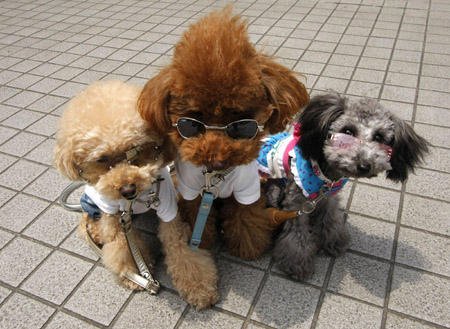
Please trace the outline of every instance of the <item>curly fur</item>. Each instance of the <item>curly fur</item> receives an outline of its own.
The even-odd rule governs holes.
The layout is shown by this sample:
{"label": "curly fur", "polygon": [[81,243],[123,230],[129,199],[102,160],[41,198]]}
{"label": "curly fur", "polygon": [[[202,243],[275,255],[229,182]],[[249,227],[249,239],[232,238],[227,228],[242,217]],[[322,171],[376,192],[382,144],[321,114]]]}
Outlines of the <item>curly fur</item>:
{"label": "curly fur", "polygon": [[[316,160],[324,173],[329,179],[336,180],[344,176],[359,178],[372,178],[385,171],[388,180],[404,182],[428,151],[428,142],[416,134],[412,128],[387,110],[375,99],[363,99],[352,101],[336,93],[315,96],[300,116],[301,130],[301,138],[298,143],[304,158]],[[332,255],[338,255],[348,248],[349,236],[346,230],[343,212],[338,209],[338,197],[335,195],[321,201],[311,215],[303,214],[286,222],[275,242],[274,257],[278,266],[288,274],[297,279],[308,278],[314,271],[314,257],[319,250],[323,250]],[[275,180],[269,180],[265,187],[269,205],[278,207],[282,210],[291,211],[299,210],[306,199],[291,175],[284,186]],[[336,149],[327,138],[328,134],[350,132],[365,143],[346,149]],[[374,145],[379,142],[392,147],[392,156],[389,162],[385,152]],[[377,142],[373,141],[377,134]]]}
{"label": "curly fur", "polygon": [[[131,184],[136,184],[137,195],[151,187],[159,173],[159,168],[174,160],[175,150],[169,140],[154,133],[146,122],[141,119],[136,107],[141,88],[118,81],[107,81],[94,83],[70,101],[61,119],[54,152],[53,163],[60,172],[71,180],[89,179],[89,184],[94,185],[99,192],[112,200],[123,198],[119,191],[121,187]],[[196,252],[188,247],[187,238],[190,234],[190,230],[186,223],[182,223],[177,215],[175,219],[167,223],[160,221],[159,232],[168,269],[174,280],[174,285],[188,302],[202,307],[207,306],[196,300],[199,290],[216,291],[217,278],[216,269],[207,252]],[[139,286],[125,278],[124,274],[129,271],[139,272],[129,250],[124,232],[120,223],[119,214],[114,215],[103,213],[100,219],[95,220],[84,212],[78,226],[81,233],[87,240],[88,232],[96,244],[102,245],[103,261],[108,269],[112,271],[123,285],[131,289],[140,289]],[[157,161],[140,157],[136,164],[120,163],[105,172],[102,166],[94,161],[103,157],[122,153],[139,144],[143,144],[149,142],[155,142],[163,147]],[[141,252],[150,268],[154,265],[147,243],[135,231]],[[89,168],[88,174],[78,175],[78,167]],[[218,300],[212,293],[212,301]]]}
{"label": "curly fur", "polygon": [[[226,6],[224,10],[214,12],[200,20],[186,31],[175,48],[172,63],[166,67],[156,76],[147,82],[139,98],[138,107],[142,117],[148,122],[152,129],[162,134],[168,134],[175,145],[182,160],[190,162],[198,167],[204,166],[212,170],[225,170],[233,166],[244,165],[256,160],[261,144],[260,139],[268,133],[274,133],[284,130],[286,125],[308,102],[309,96],[304,86],[292,71],[274,61],[271,57],[256,51],[250,42],[247,33],[247,24],[238,16],[232,16],[230,7]],[[273,228],[268,225],[269,214],[265,213],[264,201],[245,206],[238,203],[231,197],[223,200],[216,200],[207,221],[201,244],[201,248],[210,248],[217,237],[217,226],[222,228],[225,242],[230,252],[245,259],[252,259],[258,257],[269,247]],[[254,119],[265,128],[253,140],[234,140],[229,138],[221,131],[209,130],[203,135],[188,139],[183,139],[172,125],[180,117],[188,117],[196,119],[208,125],[223,126],[240,119]],[[201,198],[190,201],[180,199],[179,206],[183,219],[194,226]]]}

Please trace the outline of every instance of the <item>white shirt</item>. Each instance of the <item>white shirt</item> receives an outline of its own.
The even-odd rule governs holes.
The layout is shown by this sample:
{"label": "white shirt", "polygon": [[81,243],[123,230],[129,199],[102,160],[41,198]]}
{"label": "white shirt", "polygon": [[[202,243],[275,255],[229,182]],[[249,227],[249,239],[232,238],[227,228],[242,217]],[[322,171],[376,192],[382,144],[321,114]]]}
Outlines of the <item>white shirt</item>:
{"label": "white shirt", "polygon": [[[256,160],[246,165],[238,166],[227,175],[225,176],[224,181],[220,181],[216,186],[219,191],[218,197],[223,198],[231,197],[231,193],[239,203],[247,205],[256,202],[260,197],[260,180]],[[179,156],[175,163],[178,182],[178,189],[185,200],[193,200],[199,195],[201,188],[206,184],[205,177],[203,174],[204,166],[198,167],[189,162],[182,161]]]}
{"label": "white shirt", "polygon": [[[160,204],[156,208],[154,204],[152,204],[149,209],[145,203],[137,202],[133,202],[132,205],[133,214],[139,214],[147,212],[150,208],[155,209],[159,218],[164,222],[168,222],[175,218],[178,211],[177,205],[178,201],[178,197],[171,178],[168,167],[160,169],[161,177],[165,179],[160,184],[160,189],[159,194]],[[107,214],[115,214],[121,211],[125,210],[126,201],[122,199],[114,200],[109,199],[97,191],[94,186],[86,185],[85,192],[100,209]],[[137,198],[145,202],[149,200],[149,189],[140,193]],[[150,189],[154,192],[156,192],[157,185],[155,182]]]}

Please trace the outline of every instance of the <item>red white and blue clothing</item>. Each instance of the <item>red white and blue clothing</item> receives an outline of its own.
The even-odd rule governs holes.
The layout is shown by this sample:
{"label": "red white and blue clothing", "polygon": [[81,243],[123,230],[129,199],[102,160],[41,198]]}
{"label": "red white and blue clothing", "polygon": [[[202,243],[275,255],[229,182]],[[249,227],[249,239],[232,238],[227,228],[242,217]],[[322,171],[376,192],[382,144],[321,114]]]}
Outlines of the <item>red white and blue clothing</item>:
{"label": "red white and blue clothing", "polygon": [[332,195],[338,192],[345,184],[349,178],[344,178],[337,182],[330,182],[322,173],[317,163],[303,158],[301,150],[297,145],[298,141],[301,137],[301,129],[300,125],[295,125],[294,134],[284,133],[275,134],[263,139],[264,142],[257,160],[258,164],[258,169],[261,177],[268,178],[286,180],[289,173],[292,173],[295,181],[298,186],[302,191],[306,198],[315,199],[319,194],[320,188],[325,184],[333,183],[331,191],[328,195]]}

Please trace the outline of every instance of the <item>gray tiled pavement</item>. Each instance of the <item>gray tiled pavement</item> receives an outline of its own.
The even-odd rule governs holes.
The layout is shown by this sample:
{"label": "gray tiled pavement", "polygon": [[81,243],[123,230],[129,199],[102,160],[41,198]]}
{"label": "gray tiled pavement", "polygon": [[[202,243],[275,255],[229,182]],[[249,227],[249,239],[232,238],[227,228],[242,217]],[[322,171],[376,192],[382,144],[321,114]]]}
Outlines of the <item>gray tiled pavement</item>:
{"label": "gray tiled pavement", "polygon": [[196,313],[175,293],[160,259],[157,274],[165,288],[157,297],[131,292],[119,286],[75,231],[79,214],[66,212],[58,205],[57,196],[68,183],[50,164],[57,122],[69,98],[95,80],[117,78],[142,85],[170,60],[174,45],[188,25],[204,14],[223,6],[227,1],[199,0],[160,1],[104,0],[73,1],[65,0],[0,0],[0,208],[2,215],[0,221],[0,328],[6,328],[299,328],[450,328],[450,1],[446,0],[278,0],[242,0],[235,3],[235,10],[249,19],[251,40],[260,48],[277,56],[280,62],[306,75],[308,87],[313,94],[332,89],[354,96],[371,96],[379,99],[433,144],[428,160],[407,183],[395,185],[382,179],[354,181],[343,193],[352,240],[351,250],[341,257],[319,256],[314,277],[307,282],[295,282],[276,270],[269,253],[255,262],[244,262],[218,250],[217,261],[220,272],[219,291],[222,299],[212,309]]}

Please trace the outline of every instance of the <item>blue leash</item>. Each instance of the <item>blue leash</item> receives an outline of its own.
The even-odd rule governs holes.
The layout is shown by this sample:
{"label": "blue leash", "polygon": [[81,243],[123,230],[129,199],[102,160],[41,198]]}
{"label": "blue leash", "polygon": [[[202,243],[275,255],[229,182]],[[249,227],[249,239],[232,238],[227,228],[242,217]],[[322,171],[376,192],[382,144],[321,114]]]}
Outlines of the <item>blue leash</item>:
{"label": "blue leash", "polygon": [[207,221],[208,216],[210,212],[214,199],[218,197],[219,193],[218,189],[215,185],[224,180],[225,176],[229,174],[235,167],[231,167],[226,171],[221,173],[214,171],[209,172],[205,170],[203,173],[205,175],[206,185],[201,189],[200,194],[202,198],[198,214],[197,216],[189,246],[192,248],[198,248],[201,242],[201,238]]}
{"label": "blue leash", "polygon": [[192,236],[190,242],[189,246],[192,248],[198,248],[201,242],[201,238],[206,224],[207,219],[211,209],[215,196],[209,192],[205,192],[203,195],[198,214],[196,220]]}

